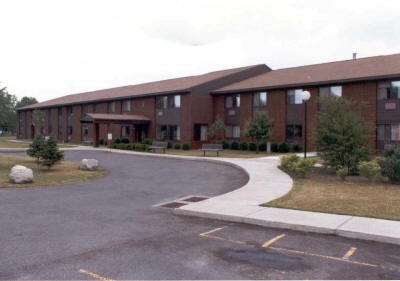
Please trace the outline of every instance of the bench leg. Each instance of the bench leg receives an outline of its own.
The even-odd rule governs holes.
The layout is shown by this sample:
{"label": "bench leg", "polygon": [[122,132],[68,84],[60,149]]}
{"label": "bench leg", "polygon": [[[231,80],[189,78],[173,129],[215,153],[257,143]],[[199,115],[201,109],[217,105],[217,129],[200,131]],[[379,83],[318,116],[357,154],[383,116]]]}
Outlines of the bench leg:
{"label": "bench leg", "polygon": [[217,157],[219,157],[219,151],[217,151]]}

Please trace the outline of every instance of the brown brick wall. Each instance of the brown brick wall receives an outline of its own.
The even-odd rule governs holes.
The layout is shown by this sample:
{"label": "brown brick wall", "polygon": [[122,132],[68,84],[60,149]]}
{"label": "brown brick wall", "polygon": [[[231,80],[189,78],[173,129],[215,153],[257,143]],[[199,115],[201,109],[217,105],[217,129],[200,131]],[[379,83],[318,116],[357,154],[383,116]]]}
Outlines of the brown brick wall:
{"label": "brown brick wall", "polygon": [[247,121],[253,118],[253,100],[252,93],[242,93],[244,94],[240,94],[240,109],[239,107],[240,115],[240,123],[239,121],[240,127],[240,140],[243,141],[252,141],[252,139],[244,136],[244,129]]}
{"label": "brown brick wall", "polygon": [[[361,105],[359,112],[367,123],[368,121],[372,126],[376,126],[377,120],[377,82],[363,82],[361,83],[355,83],[343,85],[342,92],[342,96],[347,99],[354,101],[356,105]],[[370,145],[372,149],[376,149],[376,133],[371,136]]]}
{"label": "brown brick wall", "polygon": [[193,95],[187,94],[182,94],[181,97],[180,118],[180,138],[181,138],[180,142],[183,143],[187,143],[191,144],[191,142],[193,138],[193,130],[192,126],[193,126],[192,120],[193,116],[192,109],[192,99]]}
{"label": "brown brick wall", "polygon": [[135,115],[142,115],[147,117],[151,119],[147,132],[147,138],[154,139],[155,137],[155,97],[147,97],[143,98],[136,98],[132,100],[131,107],[131,113]]}
{"label": "brown brick wall", "polygon": [[283,142],[286,138],[286,97],[285,90],[272,90],[267,92],[267,111],[270,118],[273,122],[273,126],[272,133],[267,141],[274,142]]}

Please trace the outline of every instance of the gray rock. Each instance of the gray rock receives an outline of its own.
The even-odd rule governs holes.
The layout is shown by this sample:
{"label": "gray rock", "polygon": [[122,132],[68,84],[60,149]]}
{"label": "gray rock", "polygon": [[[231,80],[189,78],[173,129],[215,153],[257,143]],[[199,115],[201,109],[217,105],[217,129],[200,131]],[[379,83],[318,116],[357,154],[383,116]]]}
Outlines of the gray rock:
{"label": "gray rock", "polygon": [[11,170],[9,176],[9,178],[10,182],[20,184],[24,183],[28,183],[33,182],[34,178],[32,169],[30,169],[24,166],[20,165],[15,165]]}
{"label": "gray rock", "polygon": [[98,160],[96,159],[82,159],[80,164],[79,169],[84,170],[88,170],[93,171],[98,169]]}

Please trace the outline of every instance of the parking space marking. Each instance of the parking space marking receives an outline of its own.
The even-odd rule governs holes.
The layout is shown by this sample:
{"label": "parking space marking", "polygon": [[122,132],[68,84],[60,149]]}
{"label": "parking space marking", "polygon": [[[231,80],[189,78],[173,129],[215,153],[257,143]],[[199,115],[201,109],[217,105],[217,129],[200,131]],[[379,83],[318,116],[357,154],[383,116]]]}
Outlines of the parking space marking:
{"label": "parking space marking", "polygon": [[[378,267],[382,268],[383,267],[375,264],[353,261],[348,259],[355,252],[356,248],[352,248],[347,252],[345,256],[348,255],[347,259],[337,257],[323,255],[297,250],[276,247],[270,246],[275,242],[280,239],[286,236],[285,234],[281,234],[266,242],[262,247],[263,248],[269,249],[277,251],[295,254],[321,258],[336,261],[348,263],[358,265],[369,267],[378,268]],[[223,229],[227,228],[228,226],[217,228],[210,231],[199,234],[199,236],[219,240],[226,241],[238,244],[244,245],[248,245],[248,243],[240,241],[234,240],[229,239],[213,235],[209,235],[214,233]]]}
{"label": "parking space marking", "polygon": [[266,242],[262,245],[263,248],[267,248],[268,247],[280,239],[286,236],[285,234],[280,234],[282,235],[279,235],[273,238]]}
{"label": "parking space marking", "polygon": [[344,262],[370,267],[380,267],[377,265],[368,263],[353,261],[348,260],[341,258],[330,256],[328,256],[317,254],[307,252],[296,250],[287,249],[283,248],[270,247],[267,249],[273,249],[273,250],[285,252],[297,254],[310,256],[322,258],[332,260]]}
{"label": "parking space marking", "polygon": [[344,255],[342,259],[347,260],[354,254],[357,249],[358,248],[352,247],[351,247],[348,252]]}
{"label": "parking space marking", "polygon": [[99,280],[104,281],[114,281],[114,280],[97,274],[83,269],[80,269],[79,272],[83,274],[87,275]]}
{"label": "parking space marking", "polygon": [[229,226],[225,226],[223,227],[214,229],[210,231],[199,234],[199,236],[204,237],[211,238],[219,240],[226,241],[238,244],[244,245],[248,244],[247,243],[240,241],[232,240],[228,239],[213,235],[209,235],[211,234],[226,228]]}

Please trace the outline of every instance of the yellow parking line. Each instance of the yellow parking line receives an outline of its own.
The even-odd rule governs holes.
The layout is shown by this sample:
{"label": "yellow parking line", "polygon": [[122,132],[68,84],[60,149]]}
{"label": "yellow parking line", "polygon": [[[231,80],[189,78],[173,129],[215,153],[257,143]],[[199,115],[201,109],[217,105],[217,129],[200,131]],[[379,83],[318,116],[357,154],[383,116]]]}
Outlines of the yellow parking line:
{"label": "yellow parking line", "polygon": [[214,229],[210,231],[199,234],[199,236],[204,237],[211,238],[224,241],[232,242],[238,244],[244,245],[247,243],[240,241],[232,240],[223,238],[218,236],[213,235],[209,235],[211,234],[226,228],[228,227],[226,226],[223,227]]}
{"label": "yellow parking line", "polygon": [[113,281],[115,280],[111,279],[105,277],[89,271],[82,269],[80,269],[79,272],[87,275],[99,280],[104,281]]}
{"label": "yellow parking line", "polygon": [[262,247],[265,248],[269,247],[269,246],[277,241],[282,238],[286,236],[285,234],[280,234],[282,235],[279,235],[275,237],[272,239],[271,239],[263,244]]}
{"label": "yellow parking line", "polygon": [[270,247],[268,248],[274,250],[279,251],[286,252],[303,255],[312,256],[332,260],[350,263],[354,264],[361,265],[369,267],[379,267],[378,265],[361,262],[347,260],[343,260],[345,259],[335,257],[322,255],[311,253],[295,250],[281,248],[271,247]]}
{"label": "yellow parking line", "polygon": [[348,252],[344,255],[342,259],[347,260],[354,254],[357,249],[358,248],[351,247]]}
{"label": "yellow parking line", "polygon": [[216,232],[225,228],[227,227],[225,226],[226,227],[217,228],[210,231],[199,234],[201,236],[207,236],[212,233]]}

